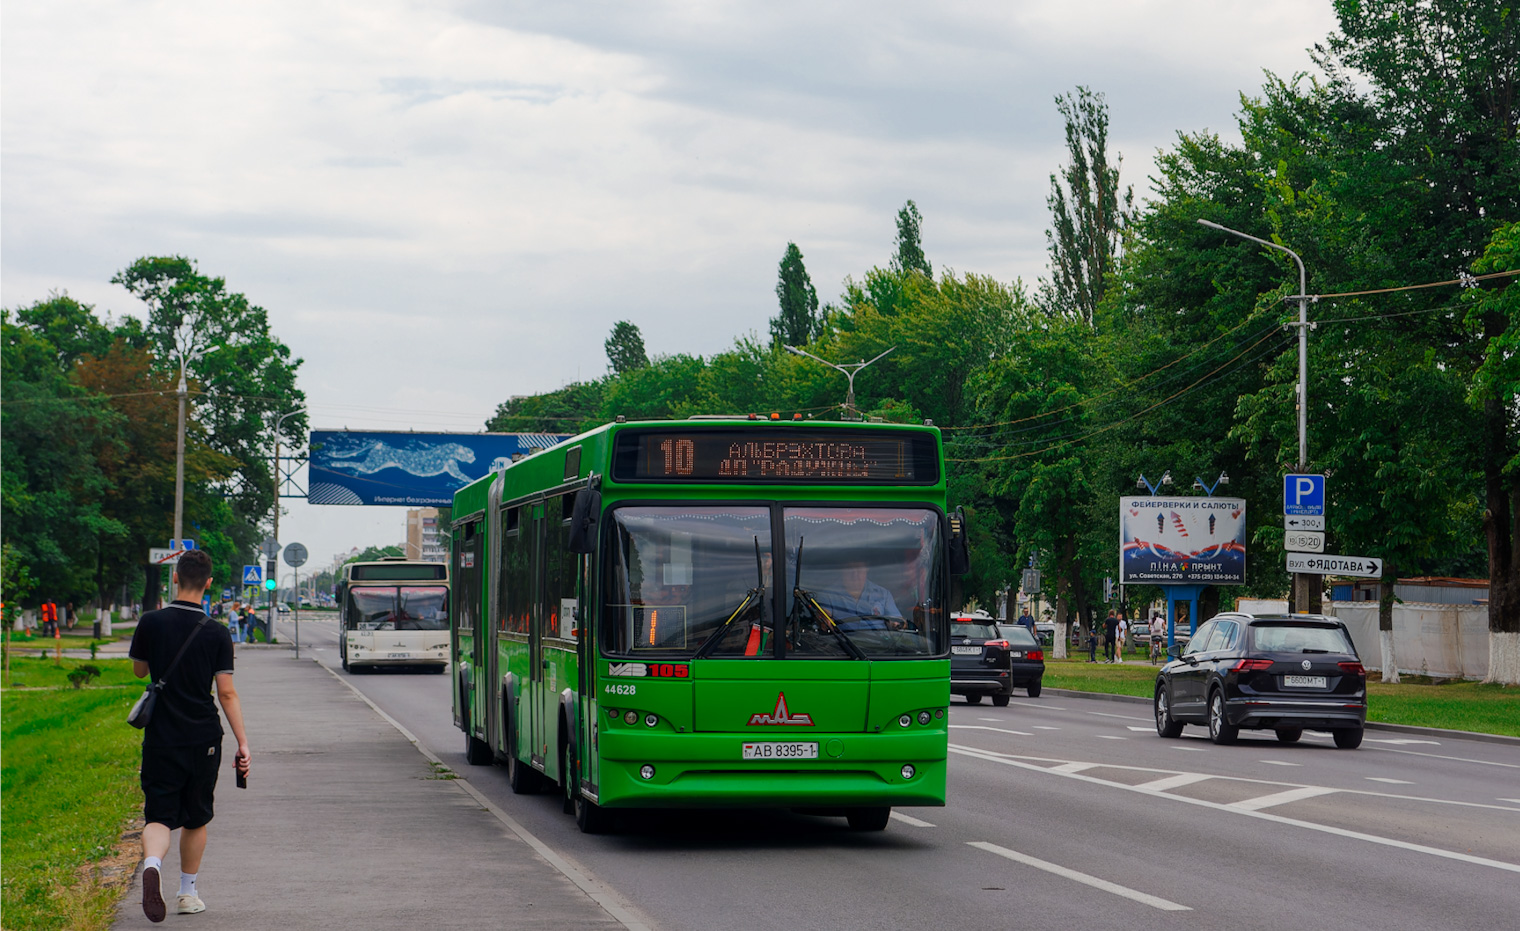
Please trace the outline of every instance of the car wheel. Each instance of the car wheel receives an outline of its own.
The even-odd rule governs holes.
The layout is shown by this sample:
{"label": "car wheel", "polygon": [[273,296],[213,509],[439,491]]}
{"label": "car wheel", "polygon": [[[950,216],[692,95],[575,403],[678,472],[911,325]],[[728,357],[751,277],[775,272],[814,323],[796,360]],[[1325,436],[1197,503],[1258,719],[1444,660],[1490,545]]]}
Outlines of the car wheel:
{"label": "car wheel", "polygon": [[992,705],[996,707],[1007,707],[1011,697],[1007,694],[995,694],[991,696]]}
{"label": "car wheel", "polygon": [[1282,743],[1289,744],[1294,743],[1299,741],[1303,732],[1303,728],[1278,728],[1275,732],[1278,741]]}
{"label": "car wheel", "polygon": [[1210,695],[1208,709],[1208,724],[1211,741],[1217,745],[1228,745],[1234,743],[1238,737],[1239,727],[1229,724],[1225,716],[1224,702],[1221,690],[1215,689]]}
{"label": "car wheel", "polygon": [[982,697],[980,693],[973,693],[966,696],[966,700],[967,704],[980,704]]}
{"label": "car wheel", "polygon": [[889,806],[854,808],[847,810],[846,815],[847,821],[851,830],[865,832],[878,832],[885,829],[889,821],[891,809]]}
{"label": "car wheel", "polygon": [[477,766],[490,764],[492,760],[491,750],[488,744],[472,735],[466,734],[465,760],[468,764]]}
{"label": "car wheel", "polygon": [[1037,679],[1028,687],[1027,692],[1030,697],[1037,697],[1041,694],[1042,686],[1042,680]]}
{"label": "car wheel", "polygon": [[1158,686],[1154,700],[1154,709],[1157,733],[1160,737],[1169,739],[1179,737],[1183,730],[1183,724],[1174,720],[1171,716],[1167,692],[1164,686]]}
{"label": "car wheel", "polygon": [[1332,733],[1336,746],[1341,749],[1355,749],[1362,743],[1364,729],[1361,727],[1335,729]]}

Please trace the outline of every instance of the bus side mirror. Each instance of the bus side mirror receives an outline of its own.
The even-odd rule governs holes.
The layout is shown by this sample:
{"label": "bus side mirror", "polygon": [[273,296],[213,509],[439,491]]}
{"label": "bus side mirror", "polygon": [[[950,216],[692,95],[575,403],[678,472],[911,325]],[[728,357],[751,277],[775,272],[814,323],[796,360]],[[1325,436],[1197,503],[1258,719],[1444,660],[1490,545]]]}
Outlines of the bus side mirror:
{"label": "bus side mirror", "polygon": [[588,486],[575,496],[567,547],[570,552],[583,555],[590,554],[594,551],[597,535],[597,527],[602,505],[602,493]]}
{"label": "bus side mirror", "polygon": [[962,507],[957,507],[950,518],[949,563],[949,570],[952,575],[959,576],[969,573],[970,569],[969,544],[966,533],[967,528]]}

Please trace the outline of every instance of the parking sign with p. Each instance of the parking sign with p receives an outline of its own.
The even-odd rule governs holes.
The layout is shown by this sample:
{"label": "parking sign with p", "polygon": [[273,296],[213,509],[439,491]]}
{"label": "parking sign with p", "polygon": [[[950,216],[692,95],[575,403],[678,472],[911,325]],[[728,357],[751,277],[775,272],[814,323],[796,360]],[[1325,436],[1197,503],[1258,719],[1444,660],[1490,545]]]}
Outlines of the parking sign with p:
{"label": "parking sign with p", "polygon": [[1323,516],[1325,511],[1325,476],[1316,474],[1289,474],[1284,476],[1284,497],[1283,514],[1293,516]]}

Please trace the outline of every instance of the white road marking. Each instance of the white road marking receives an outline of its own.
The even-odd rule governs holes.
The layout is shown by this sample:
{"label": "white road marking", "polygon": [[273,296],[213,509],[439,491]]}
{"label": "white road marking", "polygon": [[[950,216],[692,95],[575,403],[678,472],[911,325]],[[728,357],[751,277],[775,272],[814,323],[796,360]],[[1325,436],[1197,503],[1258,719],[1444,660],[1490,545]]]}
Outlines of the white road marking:
{"label": "white road marking", "polygon": [[1034,729],[1049,730],[1060,730],[1060,727],[1048,726],[1033,725]]}
{"label": "white road marking", "polygon": [[1033,734],[1026,732],[1008,729],[990,727],[983,725],[965,725],[951,724],[947,726],[952,729],[969,729],[998,732],[1020,736],[1034,736]]}
{"label": "white road marking", "polygon": [[1069,710],[1061,706],[1054,706],[1038,701],[1010,700],[1010,705],[1037,708],[1047,710],[1062,711]]}
{"label": "white road marking", "polygon": [[1398,745],[1440,745],[1439,741],[1421,739],[1405,738],[1364,738],[1365,742]]}
{"label": "white road marking", "polygon": [[1384,777],[1364,777],[1370,781],[1376,781],[1382,783],[1406,785],[1413,785],[1414,783],[1410,781]]}
{"label": "white road marking", "polygon": [[1126,740],[1129,738],[1115,735],[1097,735],[1100,739],[1121,740]]}
{"label": "white road marking", "polygon": [[1306,786],[1227,804],[1227,808],[1253,811],[1301,800],[1334,793],[1340,790],[1326,787]]}
{"label": "white road marking", "polygon": [[1421,756],[1445,760],[1520,769],[1520,764],[1513,764],[1494,761],[1458,757],[1385,747],[1372,747],[1367,749],[1383,752],[1390,752]]}
{"label": "white road marking", "polygon": [[1002,719],[998,718],[979,717],[977,720],[981,721],[998,723],[1002,721]]}
{"label": "white road marking", "polygon": [[1093,768],[1098,764],[1077,762],[1070,762],[1051,768],[1050,771],[1064,773],[1078,773],[1091,768]]}
{"label": "white road marking", "polygon": [[[1135,791],[1154,797],[1163,797],[1179,803],[1235,813],[1243,817],[1249,817],[1327,834],[1420,853],[1520,874],[1520,865],[1327,825],[1292,818],[1263,811],[1254,811],[1187,796],[1150,791],[1137,786],[1130,786],[1074,772],[1061,772],[1062,777],[1110,787]],[[1012,766],[1036,772],[1058,772],[1060,769],[1008,758],[974,748],[950,746],[950,752],[990,762]],[[1416,799],[1428,802],[1442,801],[1437,799]]]}
{"label": "white road marking", "polygon": [[1516,804],[1520,804],[1520,799],[1510,798],[1500,798],[1499,801],[1507,802]]}
{"label": "white road marking", "polygon": [[1149,732],[1155,729],[1153,727],[1140,726],[1132,725],[1128,725],[1127,730],[1134,732]]}
{"label": "white road marking", "polygon": [[1208,748],[1202,747],[1173,746],[1173,749],[1178,750],[1192,752],[1208,752]]}
{"label": "white road marking", "polygon": [[1051,873],[1164,911],[1185,911],[1191,908],[1081,872],[986,842],[968,842],[968,845],[997,855],[1012,861]]}
{"label": "white road marking", "polygon": [[1106,717],[1140,721],[1149,721],[1154,720],[1150,717],[1089,711],[1087,714]]}
{"label": "white road marking", "polygon": [[936,825],[893,810],[890,814],[891,818],[916,827],[925,828],[934,828]]}
{"label": "white road marking", "polygon": [[1303,764],[1291,762],[1274,760],[1262,760],[1257,761],[1264,764],[1281,766],[1294,767],[1302,766]]}
{"label": "white road marking", "polygon": [[1165,777],[1137,785],[1134,788],[1155,791],[1164,791],[1215,778],[1211,775],[1198,773],[1181,773],[1171,776]]}

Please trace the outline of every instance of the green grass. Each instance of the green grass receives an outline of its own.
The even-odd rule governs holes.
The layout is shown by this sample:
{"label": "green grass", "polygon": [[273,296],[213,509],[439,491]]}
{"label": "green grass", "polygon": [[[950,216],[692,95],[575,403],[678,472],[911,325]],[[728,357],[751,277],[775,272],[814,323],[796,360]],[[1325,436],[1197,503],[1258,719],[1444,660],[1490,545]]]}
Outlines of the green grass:
{"label": "green grass", "polygon": [[[139,814],[141,799],[137,773],[140,757],[140,733],[125,724],[125,715],[138,694],[136,689],[117,687],[74,689],[61,677],[66,670],[52,670],[51,661],[13,661],[13,671],[33,684],[47,681],[55,671],[63,687],[32,690],[6,689],[0,696],[0,739],[5,750],[0,772],[0,859],[3,864],[0,899],[7,931],[109,928],[122,887],[99,882],[93,867],[115,853],[125,828]],[[119,660],[96,664],[117,667],[129,665]],[[120,678],[120,669],[112,669],[106,676]]]}
{"label": "green grass", "polygon": [[83,665],[92,665],[101,670],[101,675],[91,681],[88,687],[143,688],[147,683],[146,679],[138,679],[133,675],[130,659],[96,659],[64,657],[58,666],[52,656],[27,656],[18,653],[12,656],[9,675],[4,682],[5,688],[46,688],[71,687],[68,676],[70,670]]}
{"label": "green grass", "polygon": [[[1369,682],[1369,721],[1450,729],[1520,737],[1520,688],[1485,685],[1470,681],[1440,680],[1403,676],[1399,685],[1383,684],[1374,673]],[[1125,664],[1086,663],[1085,653],[1078,659],[1054,660],[1047,658],[1043,684],[1049,687],[1151,698],[1158,667],[1130,654]]]}

